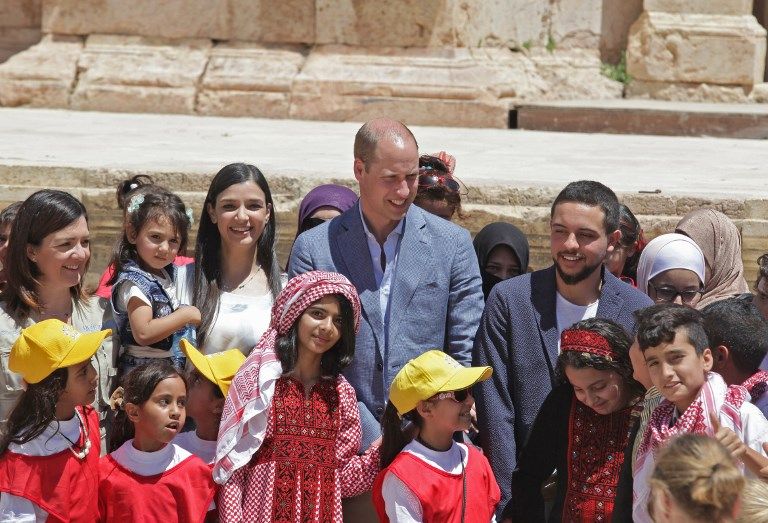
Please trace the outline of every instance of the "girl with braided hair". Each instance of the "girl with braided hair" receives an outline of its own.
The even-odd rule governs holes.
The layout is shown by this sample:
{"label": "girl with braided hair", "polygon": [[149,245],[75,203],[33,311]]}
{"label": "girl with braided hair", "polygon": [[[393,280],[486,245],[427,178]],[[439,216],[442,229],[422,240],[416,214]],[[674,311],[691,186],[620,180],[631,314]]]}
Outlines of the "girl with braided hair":
{"label": "girl with braided hair", "polygon": [[633,371],[629,357],[630,339],[622,328],[610,320],[594,318],[580,321],[561,334],[561,351],[557,361],[557,370],[561,384],[553,389],[545,401],[535,421],[527,443],[522,449],[512,481],[512,499],[502,514],[516,521],[545,521],[544,500],[541,492],[543,483],[557,470],[554,505],[547,521],[610,521],[625,452],[633,424],[640,412],[643,388],[632,376]]}
{"label": "girl with braided hair", "polygon": [[362,437],[355,391],[340,373],[354,357],[355,336],[360,322],[360,303],[355,287],[341,274],[313,271],[292,278],[273,304],[270,326],[232,381],[224,406],[213,473],[215,481],[223,485],[217,502],[221,522],[313,522],[342,520],[341,498],[355,496],[369,490],[378,471],[379,453],[377,442],[362,455],[357,455]]}

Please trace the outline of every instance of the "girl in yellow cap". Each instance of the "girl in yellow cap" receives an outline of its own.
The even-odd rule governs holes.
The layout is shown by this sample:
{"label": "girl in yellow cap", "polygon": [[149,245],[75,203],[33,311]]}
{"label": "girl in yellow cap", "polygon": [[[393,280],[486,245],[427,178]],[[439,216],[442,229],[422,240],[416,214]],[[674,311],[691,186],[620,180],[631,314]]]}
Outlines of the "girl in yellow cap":
{"label": "girl in yellow cap", "polygon": [[0,521],[16,521],[93,522],[98,520],[97,490],[100,443],[99,416],[90,404],[95,400],[98,384],[97,372],[90,361],[111,330],[84,334],[57,319],[48,319],[24,329],[12,348],[8,362],[9,368],[23,378],[26,388],[9,417],[7,432],[0,441]]}
{"label": "girl in yellow cap", "polygon": [[[377,477],[373,489],[373,501],[381,521],[440,523],[493,522],[495,508],[500,499],[500,491],[487,460],[477,448],[454,442],[454,432],[469,430],[471,423],[470,411],[474,402],[471,391],[473,385],[490,377],[492,372],[491,367],[464,367],[442,351],[431,350],[409,361],[396,376],[390,388],[390,398],[382,419],[383,437],[381,456],[382,470]],[[418,435],[410,443],[402,427],[402,419],[410,421],[417,429]]]}

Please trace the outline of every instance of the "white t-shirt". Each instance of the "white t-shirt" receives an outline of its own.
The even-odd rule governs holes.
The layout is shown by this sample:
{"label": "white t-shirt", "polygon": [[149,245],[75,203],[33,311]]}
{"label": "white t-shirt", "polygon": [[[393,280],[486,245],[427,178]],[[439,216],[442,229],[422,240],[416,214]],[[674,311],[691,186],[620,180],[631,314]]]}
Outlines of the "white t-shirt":
{"label": "white t-shirt", "polygon": [[[141,291],[137,285],[127,280],[120,283],[117,289],[116,298],[114,304],[115,309],[119,312],[126,313],[128,304],[132,298],[136,298],[150,307],[152,306],[150,299]],[[161,269],[161,275],[153,275],[169,297],[171,306],[173,310],[179,308],[179,301],[177,297],[177,288],[176,284],[165,270]],[[158,348],[133,345],[124,346],[124,351],[128,354],[135,357],[158,357]]]}
{"label": "white t-shirt", "polygon": [[580,321],[586,319],[594,318],[597,313],[599,302],[598,300],[588,305],[584,306],[574,304],[567,300],[558,292],[556,292],[556,313],[558,329],[558,352],[560,348],[560,336],[563,331]]}
{"label": "white t-shirt", "polygon": [[[54,421],[49,424],[41,434],[29,442],[21,444],[11,443],[7,449],[17,454],[33,456],[49,456],[60,452],[66,449],[71,445],[71,441],[78,441],[81,435],[80,422],[76,414],[72,419],[58,422]],[[0,521],[16,523],[33,523],[37,521],[46,521],[48,513],[28,499],[6,493],[0,493]],[[99,452],[98,448],[91,447],[90,452]]]}
{"label": "white t-shirt", "polygon": [[144,452],[137,449],[133,446],[133,439],[127,441],[109,455],[119,464],[130,471],[141,476],[153,476],[167,471],[174,467],[186,459],[191,455],[188,451],[172,443],[155,452]]}
{"label": "white t-shirt", "polygon": [[201,350],[205,354],[211,354],[234,348],[240,349],[247,356],[259,341],[262,335],[269,326],[273,301],[272,295],[269,291],[259,296],[252,296],[225,292],[221,293],[218,313],[205,339],[204,345]]}
{"label": "white t-shirt", "polygon": [[[385,510],[390,521],[401,523],[421,523],[423,519],[423,513],[421,505],[418,499],[413,493],[395,474],[389,472],[385,475],[382,485],[382,495],[385,505]],[[413,440],[405,446],[402,452],[407,452],[434,467],[451,474],[460,474],[462,470],[462,461],[465,469],[467,467],[468,451],[465,445],[454,442],[449,450],[443,452],[431,450],[416,440]],[[496,523],[495,514],[489,522]]]}
{"label": "white t-shirt", "polygon": [[186,432],[180,433],[172,442],[177,445],[198,457],[207,464],[213,464],[215,457],[217,440],[212,441],[204,440],[197,436],[196,431],[192,430]]}

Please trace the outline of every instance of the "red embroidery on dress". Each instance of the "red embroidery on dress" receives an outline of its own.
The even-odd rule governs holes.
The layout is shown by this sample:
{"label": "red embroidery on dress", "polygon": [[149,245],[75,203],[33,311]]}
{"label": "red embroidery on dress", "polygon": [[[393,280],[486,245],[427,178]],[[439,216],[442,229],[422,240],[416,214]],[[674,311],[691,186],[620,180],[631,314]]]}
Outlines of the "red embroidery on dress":
{"label": "red embroidery on dress", "polygon": [[[266,439],[253,464],[275,463],[275,471],[272,522],[316,521],[334,523],[335,471],[338,465],[336,455],[336,442],[339,426],[338,408],[339,399],[334,380],[321,379],[313,388],[309,398],[305,398],[303,387],[297,380],[282,377],[276,384],[275,397],[271,414],[274,430],[271,438]],[[298,497],[301,514],[294,514]]]}
{"label": "red embroidery on dress", "polygon": [[631,407],[609,415],[600,415],[573,397],[569,419],[569,433],[567,482],[562,521],[567,522],[580,522],[611,521],[616,490],[634,415],[639,414],[639,408]]}
{"label": "red embroidery on dress", "polygon": [[768,372],[760,370],[751,376],[741,385],[746,388],[750,395],[753,403],[760,398],[768,388]]}

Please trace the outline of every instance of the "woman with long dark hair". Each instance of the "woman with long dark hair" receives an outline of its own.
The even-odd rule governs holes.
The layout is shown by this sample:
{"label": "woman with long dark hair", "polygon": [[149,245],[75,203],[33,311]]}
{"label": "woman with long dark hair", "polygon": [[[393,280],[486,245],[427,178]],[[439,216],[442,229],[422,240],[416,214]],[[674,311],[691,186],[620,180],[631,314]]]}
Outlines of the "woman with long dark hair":
{"label": "woman with long dark hair", "polygon": [[[4,425],[9,413],[22,392],[21,378],[7,368],[10,349],[23,329],[43,320],[54,318],[71,325],[81,332],[97,332],[110,327],[112,320],[108,301],[87,295],[83,286],[83,279],[90,262],[90,244],[87,212],[82,203],[69,193],[56,190],[42,190],[34,193],[23,202],[13,223],[6,258],[8,282],[0,297],[0,427]],[[113,338],[109,335],[96,352],[94,362],[99,379],[95,405],[98,409],[103,427],[105,421],[112,380],[115,374],[113,360]]]}
{"label": "woman with long dark hair", "polygon": [[272,194],[265,177],[257,167],[242,163],[235,163],[223,167],[212,180],[205,201],[198,232],[195,255],[194,286],[193,304],[200,310],[202,319],[197,331],[197,343],[203,353],[208,354],[238,347],[247,355],[257,343],[269,324],[271,306],[281,287],[281,274],[274,248],[276,231]]}

